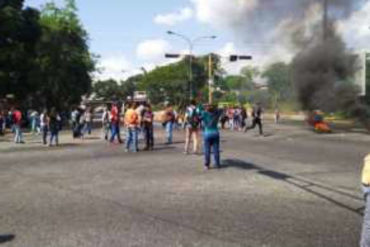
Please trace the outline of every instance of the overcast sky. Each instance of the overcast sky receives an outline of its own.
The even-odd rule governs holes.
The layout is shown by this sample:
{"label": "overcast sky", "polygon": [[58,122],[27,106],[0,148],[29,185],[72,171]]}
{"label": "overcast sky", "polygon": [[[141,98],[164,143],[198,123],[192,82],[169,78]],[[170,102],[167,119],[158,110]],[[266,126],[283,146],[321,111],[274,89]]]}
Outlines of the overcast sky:
{"label": "overcast sky", "polygon": [[[148,70],[170,61],[164,59],[164,52],[188,52],[186,43],[177,38],[166,34],[167,29],[179,32],[193,38],[206,35],[217,35],[217,40],[204,40],[198,43],[195,48],[195,54],[206,54],[210,52],[215,52],[225,56],[235,53],[254,55],[253,61],[233,64],[225,63],[227,70],[231,73],[236,73],[244,65],[257,65],[261,66],[277,60],[289,60],[293,54],[291,49],[283,42],[278,34],[282,24],[287,22],[290,17],[274,20],[267,20],[264,13],[253,23],[246,16],[253,13],[262,0],[138,0],[76,0],[80,17],[90,36],[90,45],[92,52],[101,56],[99,66],[104,68],[103,72],[99,77],[104,79],[111,77],[117,79],[126,77],[135,73],[139,73],[139,69],[142,65]],[[354,49],[370,49],[370,1],[362,0],[361,4],[346,18],[338,22],[338,27],[348,46]],[[315,20],[320,14],[319,8],[312,6],[311,10],[306,10],[305,18]],[[39,7],[49,1],[43,0],[25,0],[25,6]],[[252,32],[255,25],[259,25],[259,30],[263,27],[263,32]],[[62,0],[54,1],[59,4]]]}

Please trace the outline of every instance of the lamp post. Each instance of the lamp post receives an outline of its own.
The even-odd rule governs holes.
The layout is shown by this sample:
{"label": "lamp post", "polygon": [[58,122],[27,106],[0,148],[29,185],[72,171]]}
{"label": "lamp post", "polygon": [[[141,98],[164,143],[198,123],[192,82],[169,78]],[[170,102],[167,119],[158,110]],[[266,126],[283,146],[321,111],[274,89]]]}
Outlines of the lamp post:
{"label": "lamp post", "polygon": [[167,34],[170,35],[176,36],[180,38],[185,41],[188,45],[189,49],[189,80],[188,84],[189,92],[189,100],[190,98],[190,101],[194,94],[194,90],[192,80],[193,82],[193,74],[192,67],[193,57],[193,53],[194,47],[197,41],[204,39],[215,39],[218,37],[214,36],[201,36],[194,39],[192,39],[182,34],[175,32],[171,31],[167,31]]}

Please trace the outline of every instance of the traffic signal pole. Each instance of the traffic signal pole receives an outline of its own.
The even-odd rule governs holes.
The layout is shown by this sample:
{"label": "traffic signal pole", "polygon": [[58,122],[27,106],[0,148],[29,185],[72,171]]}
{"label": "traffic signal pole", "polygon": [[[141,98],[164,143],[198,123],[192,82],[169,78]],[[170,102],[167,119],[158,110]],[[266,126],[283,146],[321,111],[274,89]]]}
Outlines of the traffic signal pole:
{"label": "traffic signal pole", "polygon": [[209,88],[209,104],[213,104],[213,83],[214,85],[213,78],[213,73],[212,69],[213,71],[212,64],[213,66],[212,58],[212,54],[209,54],[208,65],[208,72],[209,80],[208,84]]}

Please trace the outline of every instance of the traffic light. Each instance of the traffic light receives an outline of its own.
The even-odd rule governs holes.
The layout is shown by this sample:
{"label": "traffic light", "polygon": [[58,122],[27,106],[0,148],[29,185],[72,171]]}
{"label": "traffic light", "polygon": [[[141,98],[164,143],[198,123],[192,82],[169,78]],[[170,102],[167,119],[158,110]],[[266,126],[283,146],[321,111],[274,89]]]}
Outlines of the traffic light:
{"label": "traffic light", "polygon": [[236,62],[238,60],[238,56],[236,55],[230,55],[230,62]]}
{"label": "traffic light", "polygon": [[230,55],[230,62],[235,62],[239,60],[251,60],[252,58],[252,56],[246,55],[239,55],[241,56],[237,55]]}
{"label": "traffic light", "polygon": [[165,58],[179,58],[180,56],[180,54],[165,54]]}
{"label": "traffic light", "polygon": [[247,56],[243,55],[238,57],[240,58],[238,59],[243,60],[251,60],[252,58],[252,56]]}

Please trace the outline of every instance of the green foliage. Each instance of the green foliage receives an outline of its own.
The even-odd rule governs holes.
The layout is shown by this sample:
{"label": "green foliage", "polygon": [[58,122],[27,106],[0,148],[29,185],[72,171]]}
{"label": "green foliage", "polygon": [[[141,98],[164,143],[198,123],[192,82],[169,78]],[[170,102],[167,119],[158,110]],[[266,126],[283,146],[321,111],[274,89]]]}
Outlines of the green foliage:
{"label": "green foliage", "polygon": [[93,90],[92,91],[96,98],[99,99],[106,100],[110,100],[123,97],[123,95],[120,89],[120,87],[116,81],[112,79],[108,79],[110,80],[100,81],[96,82],[93,86]]}
{"label": "green foliage", "polygon": [[282,101],[286,102],[292,100],[294,96],[294,92],[291,74],[291,66],[282,62],[278,62],[270,65],[267,69],[263,72],[262,77],[267,79],[268,87],[269,92],[272,98],[274,105],[276,105]]}
{"label": "green foliage", "polygon": [[[169,101],[177,105],[183,106],[189,101],[189,92],[190,88],[189,81],[189,60],[187,58],[178,62],[157,68],[143,76],[139,82],[138,86],[140,90],[146,91],[150,99],[153,104],[159,104],[165,101]],[[208,56],[194,58],[192,63],[193,79],[192,83],[194,91],[193,97],[197,97],[199,101],[205,101],[208,97]],[[220,70],[220,61],[217,56],[213,56],[213,71],[217,71]],[[215,83],[217,84],[221,78],[219,75],[215,75]]]}
{"label": "green foliage", "polygon": [[79,103],[82,95],[87,94],[91,88],[91,79],[90,74],[94,69],[94,61],[89,51],[87,44],[88,37],[79,20],[76,13],[76,8],[73,0],[66,0],[66,7],[58,8],[52,3],[46,4],[41,12],[29,8],[23,9],[23,1],[10,1],[0,6],[0,98],[8,94],[14,94],[21,106],[38,108],[43,107],[55,107],[61,109],[67,108],[71,105]]}

